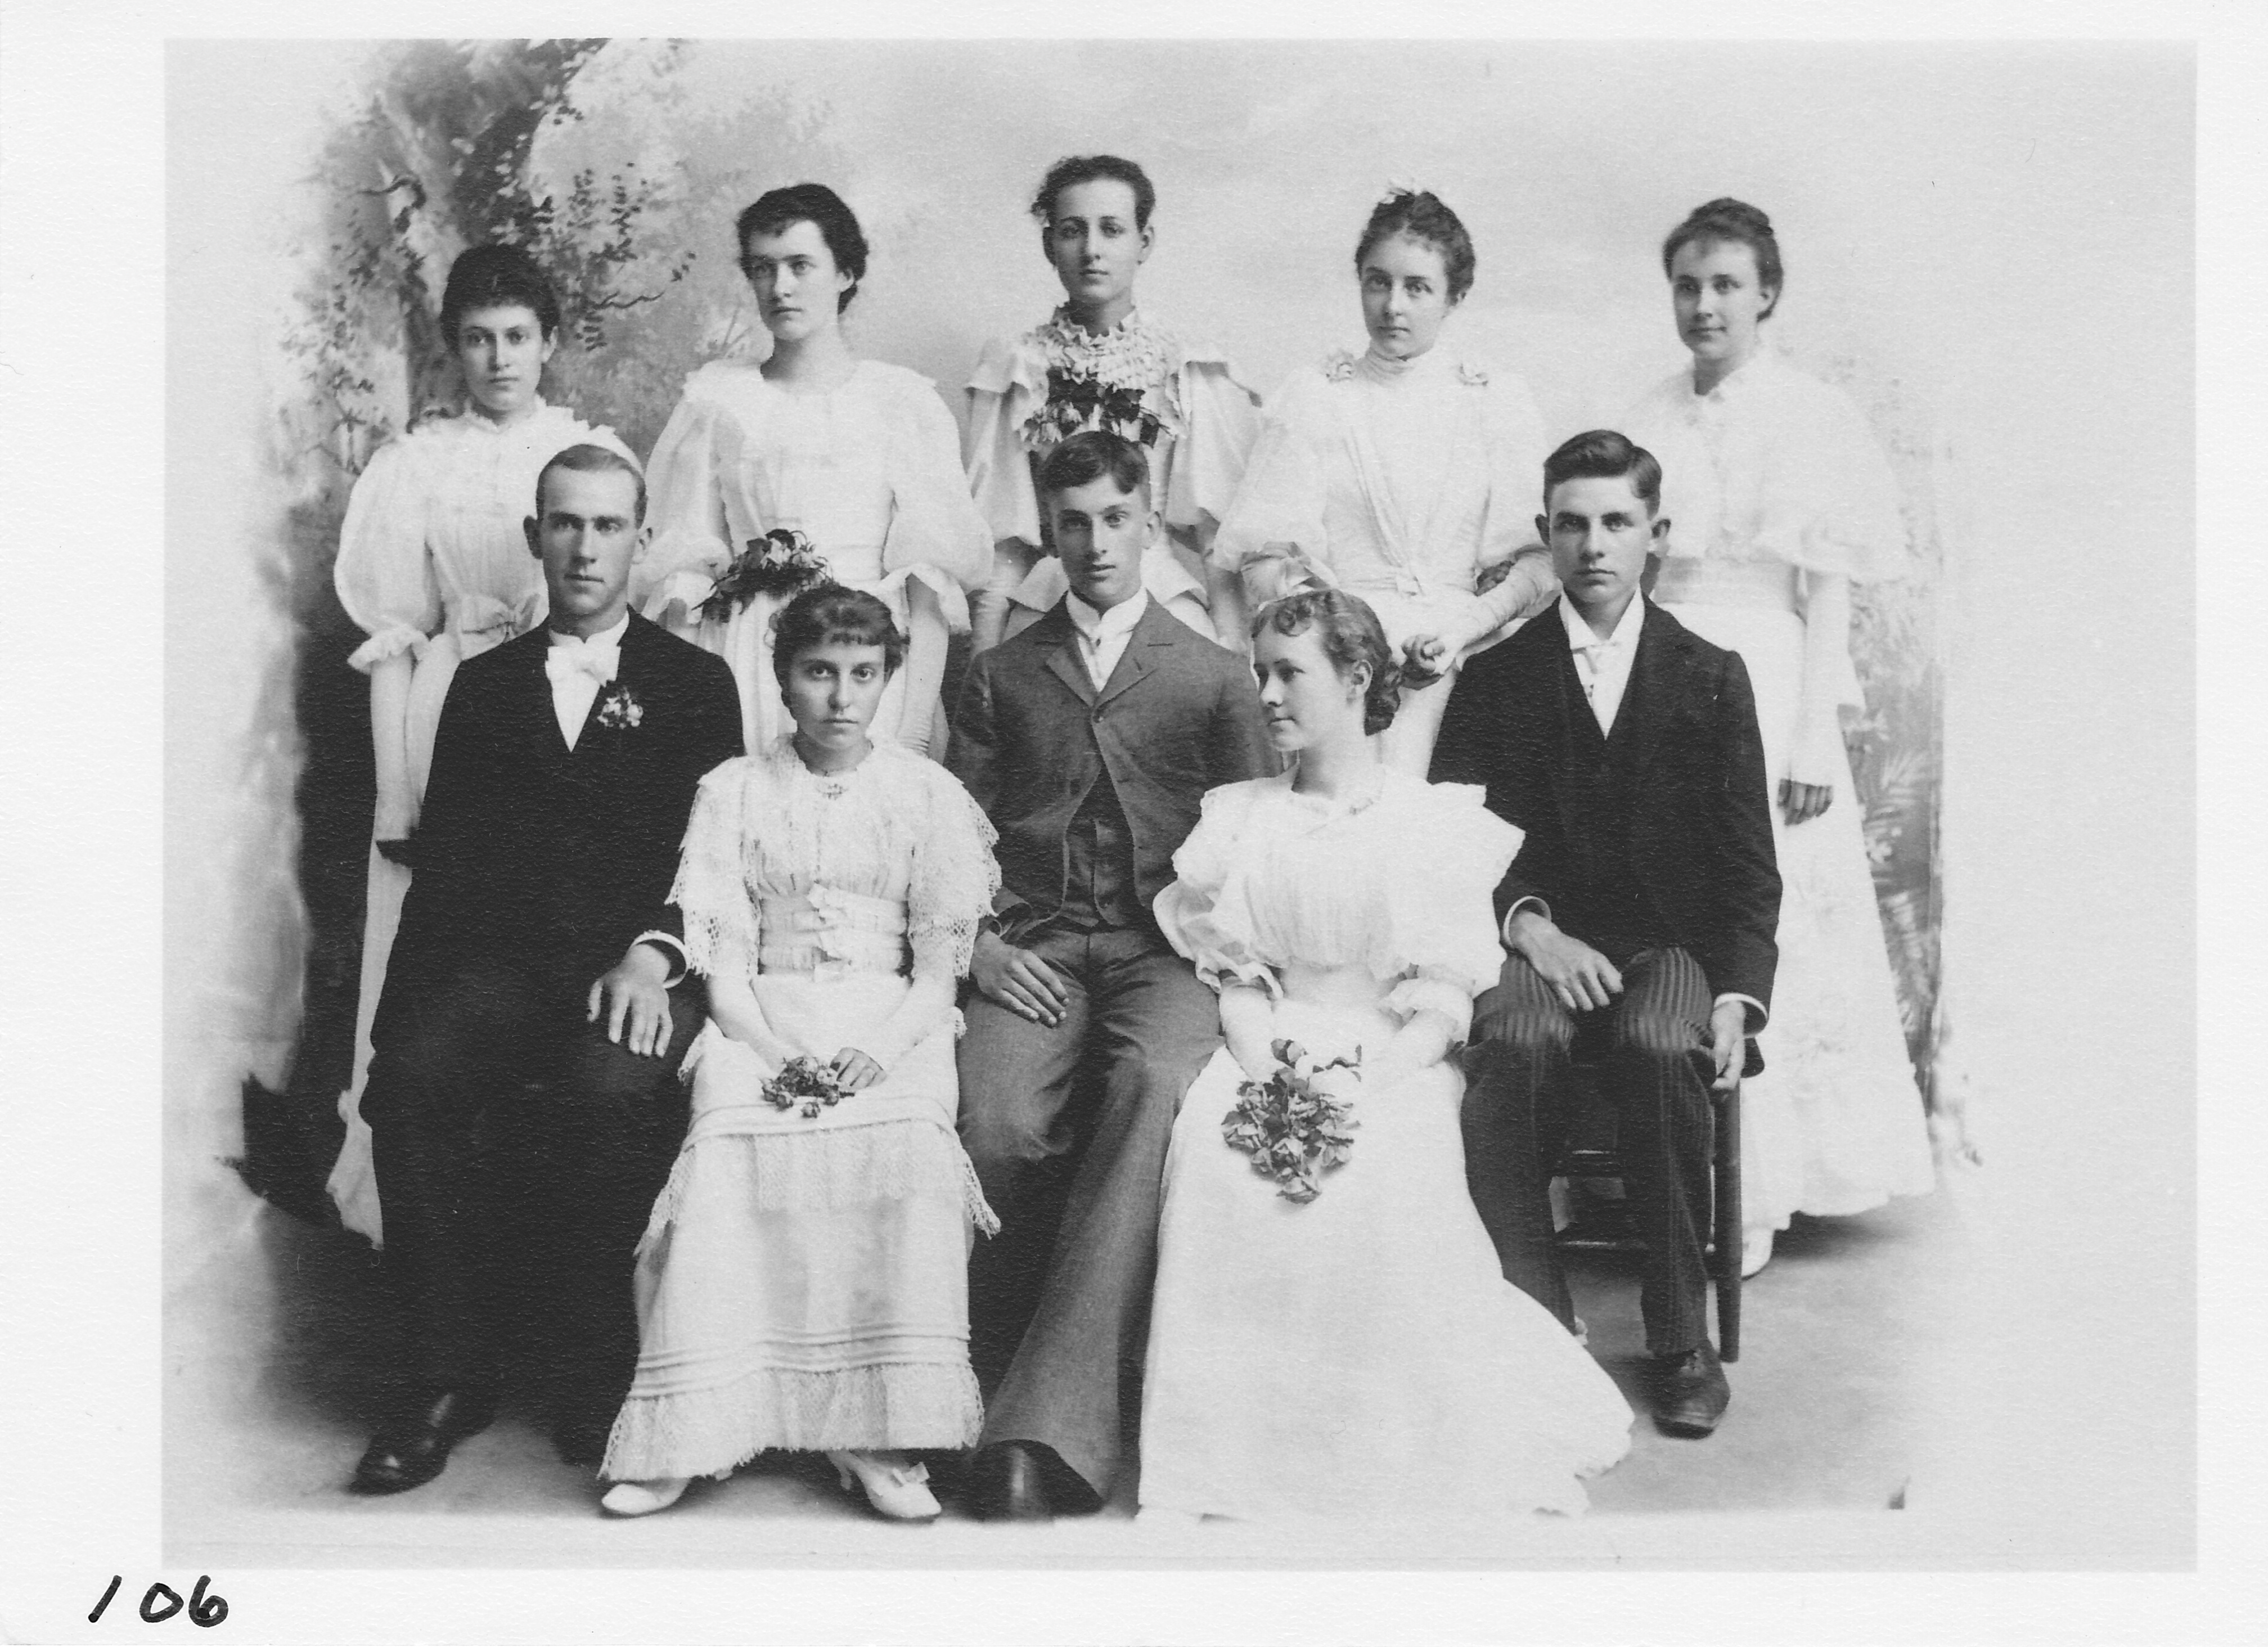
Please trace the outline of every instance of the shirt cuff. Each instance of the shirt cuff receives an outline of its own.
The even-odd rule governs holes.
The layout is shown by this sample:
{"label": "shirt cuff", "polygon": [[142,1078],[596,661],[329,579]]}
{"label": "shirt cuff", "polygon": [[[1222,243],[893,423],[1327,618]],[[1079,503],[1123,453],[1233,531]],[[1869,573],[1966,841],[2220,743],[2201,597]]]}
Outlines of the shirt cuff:
{"label": "shirt cuff", "polygon": [[633,940],[633,948],[638,944],[649,944],[665,951],[672,960],[672,972],[666,981],[666,987],[674,987],[683,980],[688,969],[687,952],[681,940],[674,934],[656,930],[642,932]]}
{"label": "shirt cuff", "polygon": [[1742,1004],[1747,1012],[1746,1033],[1752,1036],[1759,1032],[1768,1021],[1768,1013],[1763,1003],[1749,996],[1736,992],[1725,992],[1716,996],[1714,1004],[1719,1006],[1729,1001],[1736,1001]]}
{"label": "shirt cuff", "polygon": [[1551,919],[1548,905],[1542,898],[1531,894],[1519,899],[1508,908],[1500,924],[1500,936],[1507,949],[1513,945],[1512,931],[1513,920],[1525,908],[1533,907],[1547,920]]}

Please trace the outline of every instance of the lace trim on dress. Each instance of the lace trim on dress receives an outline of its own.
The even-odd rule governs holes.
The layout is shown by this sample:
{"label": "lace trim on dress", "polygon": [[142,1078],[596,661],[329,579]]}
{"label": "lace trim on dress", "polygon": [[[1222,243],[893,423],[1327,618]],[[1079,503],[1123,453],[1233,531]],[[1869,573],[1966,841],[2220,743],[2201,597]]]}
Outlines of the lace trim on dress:
{"label": "lace trim on dress", "polygon": [[[720,1194],[764,1212],[840,1210],[918,1196],[959,1201],[971,1226],[990,1237],[1000,1229],[966,1153],[953,1133],[930,1121],[896,1118],[792,1132],[772,1128],[758,1135],[732,1130],[733,1107],[746,1108],[754,1119],[771,1118],[769,1106],[753,1104],[703,1112],[654,1206],[638,1251],[644,1253],[667,1239],[696,1173],[710,1180],[703,1193]],[[720,1189],[713,1180],[720,1175],[739,1177],[740,1183]]]}
{"label": "lace trim on dress", "polygon": [[983,1415],[978,1385],[964,1362],[888,1364],[818,1371],[758,1365],[713,1388],[651,1395],[631,1393],[615,1421],[600,1474],[609,1480],[647,1480],[688,1474],[724,1477],[765,1450],[817,1451],[880,1447],[967,1448],[977,1443]]}

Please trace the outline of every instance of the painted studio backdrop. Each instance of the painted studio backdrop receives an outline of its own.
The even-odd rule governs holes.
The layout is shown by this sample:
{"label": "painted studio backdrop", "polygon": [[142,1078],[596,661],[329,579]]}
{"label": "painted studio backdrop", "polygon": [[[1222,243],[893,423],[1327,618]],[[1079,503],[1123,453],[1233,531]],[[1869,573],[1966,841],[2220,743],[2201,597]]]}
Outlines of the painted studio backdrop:
{"label": "painted studio backdrop", "polygon": [[[296,504],[279,579],[297,630],[298,845],[272,863],[274,904],[304,920],[304,1011],[284,1094],[249,1089],[246,1168],[270,1197],[316,1216],[350,1060],[372,788],[365,680],[345,663],[360,637],[331,593],[331,566],[349,489],[379,445],[461,394],[436,321],[444,276],[465,246],[500,239],[529,247],[556,283],[567,318],[546,395],[649,452],[690,371],[719,355],[760,356],[767,340],[734,262],[733,215],[767,187],[808,179],[834,185],[860,215],[874,251],[847,326],[855,349],[934,378],[955,408],[983,342],[1042,320],[1059,296],[1027,209],[1037,177],[1062,152],[1107,149],[1140,159],[1158,183],[1157,247],[1141,277],[1144,308],[1225,347],[1242,379],[1266,393],[1296,365],[1361,337],[1350,254],[1368,206],[1393,182],[1434,189],[1466,218],[1479,252],[1476,286],[1453,321],[1467,348],[1526,377],[1555,438],[1607,423],[1683,360],[1657,260],[1660,236],[1700,199],[1737,193],[1773,214],[1790,274],[1767,343],[1854,395],[1893,461],[1912,543],[1907,575],[1857,589],[1853,649],[1867,708],[1846,721],[1882,927],[1922,1092],[1931,1094],[1939,1014],[1939,601],[1953,510],[1951,445],[1910,376],[1906,339],[1868,322],[1845,183],[1795,151],[1655,142],[1644,124],[1557,121],[1545,83],[1519,78],[1521,51],[1397,46],[1388,56],[1318,45],[762,45],[583,40],[374,47],[329,114],[278,324],[275,457]],[[1688,70],[1683,118],[1719,93]]]}

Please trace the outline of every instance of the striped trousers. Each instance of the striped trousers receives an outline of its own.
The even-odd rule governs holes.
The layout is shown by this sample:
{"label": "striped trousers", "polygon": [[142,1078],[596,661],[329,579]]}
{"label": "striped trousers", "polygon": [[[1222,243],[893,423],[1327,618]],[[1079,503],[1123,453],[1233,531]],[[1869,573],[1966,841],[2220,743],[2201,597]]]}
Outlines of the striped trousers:
{"label": "striped trousers", "polygon": [[1715,1069],[1708,1049],[1712,997],[1698,961],[1681,948],[1619,949],[1600,944],[1624,979],[1624,992],[1605,1008],[1572,1013],[1522,957],[1507,956],[1498,984],[1476,1001],[1462,1121],[1469,1190],[1498,1251],[1503,1274],[1573,1329],[1572,1305],[1555,1247],[1547,1187],[1565,1130],[1572,1055],[1578,1037],[1601,1055],[1605,1093],[1616,1108],[1619,1149],[1628,1173],[1625,1187],[1636,1228],[1646,1243],[1640,1300],[1647,1349],[1653,1355],[1683,1354],[1706,1341],[1706,1280],[1703,1254],[1711,1203],[1709,1085]]}

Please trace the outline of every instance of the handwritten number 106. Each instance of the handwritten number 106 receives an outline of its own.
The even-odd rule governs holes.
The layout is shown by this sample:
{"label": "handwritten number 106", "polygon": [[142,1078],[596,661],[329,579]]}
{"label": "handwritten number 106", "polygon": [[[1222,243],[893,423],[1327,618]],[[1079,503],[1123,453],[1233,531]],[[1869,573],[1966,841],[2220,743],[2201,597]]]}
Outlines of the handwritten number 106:
{"label": "handwritten number 106", "polygon": [[[210,1628],[221,1623],[228,1614],[228,1603],[217,1593],[208,1595],[210,1576],[200,1575],[186,1604],[189,1619],[197,1626]],[[161,1581],[151,1585],[141,1600],[139,1615],[144,1622],[163,1622],[183,1610],[184,1598]],[[89,1623],[98,1622],[122,1585],[122,1576],[114,1574],[98,1604],[87,1616]]]}

